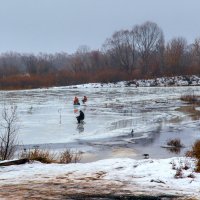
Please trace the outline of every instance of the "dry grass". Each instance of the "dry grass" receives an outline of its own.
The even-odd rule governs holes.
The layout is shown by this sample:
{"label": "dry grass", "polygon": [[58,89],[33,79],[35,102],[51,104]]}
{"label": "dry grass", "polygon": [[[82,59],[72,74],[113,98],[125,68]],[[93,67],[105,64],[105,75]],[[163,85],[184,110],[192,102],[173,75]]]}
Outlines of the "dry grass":
{"label": "dry grass", "polygon": [[199,158],[196,164],[196,168],[195,171],[199,173],[200,173],[200,160]]}
{"label": "dry grass", "polygon": [[81,153],[79,152],[74,152],[68,149],[64,150],[64,151],[59,153],[55,153],[47,149],[47,150],[36,148],[35,149],[31,149],[27,151],[22,152],[19,156],[21,158],[26,158],[30,160],[38,161],[42,163],[60,163],[62,164],[75,163],[79,162],[81,159]]}
{"label": "dry grass", "polygon": [[197,140],[194,144],[192,148],[193,153],[196,158],[200,159],[200,140]]}
{"label": "dry grass", "polygon": [[21,153],[20,157],[22,158],[26,158],[30,160],[38,161],[44,163],[51,163],[56,162],[56,154],[49,151],[50,150],[45,150],[36,148],[34,149],[29,150],[26,152]]}
{"label": "dry grass", "polygon": [[59,163],[67,164],[70,163],[76,163],[80,161],[81,159],[81,153],[79,152],[74,152],[68,149],[66,149],[66,150],[60,153],[59,159]]}
{"label": "dry grass", "polygon": [[192,147],[192,150],[191,151],[187,151],[186,154],[186,156],[191,157],[195,157],[197,160],[196,164],[196,168],[195,170],[196,172],[200,172],[200,140],[197,140]]}
{"label": "dry grass", "polygon": [[198,140],[193,144],[192,149],[191,151],[187,151],[186,154],[186,156],[190,157],[194,157],[198,159],[200,159],[200,140]]}

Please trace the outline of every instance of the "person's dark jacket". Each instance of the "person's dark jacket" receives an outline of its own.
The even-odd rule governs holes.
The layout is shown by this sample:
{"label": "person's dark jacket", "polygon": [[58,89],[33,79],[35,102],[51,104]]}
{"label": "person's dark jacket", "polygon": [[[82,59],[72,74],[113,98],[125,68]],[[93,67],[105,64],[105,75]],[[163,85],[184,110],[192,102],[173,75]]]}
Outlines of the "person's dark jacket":
{"label": "person's dark jacket", "polygon": [[84,120],[84,116],[85,117],[83,112],[80,110],[80,114],[77,118],[79,124],[81,120]]}

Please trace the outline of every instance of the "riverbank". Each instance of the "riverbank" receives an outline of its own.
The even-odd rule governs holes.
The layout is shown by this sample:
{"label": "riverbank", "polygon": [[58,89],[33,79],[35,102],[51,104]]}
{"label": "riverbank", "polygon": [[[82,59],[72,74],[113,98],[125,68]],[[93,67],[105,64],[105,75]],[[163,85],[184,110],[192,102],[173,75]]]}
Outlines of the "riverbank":
{"label": "riverbank", "polygon": [[[199,188],[200,174],[194,172],[195,166],[195,160],[193,159],[182,157],[176,157],[168,159],[149,159],[137,160],[125,158],[102,160],[96,162],[81,164],[82,163],[63,165],[65,164],[42,164],[38,162],[18,166],[0,167],[0,185],[1,189],[0,194],[0,198],[5,199],[25,199],[80,199],[85,196],[97,198],[98,196],[103,198],[101,199],[121,199],[119,198],[112,198],[116,196],[132,197],[123,199],[134,199],[135,196],[142,197],[147,196],[151,199],[162,199],[161,197],[168,197],[163,199],[187,199],[191,198],[196,199],[200,198]],[[181,175],[176,174],[179,168],[182,172]]]}
{"label": "riverbank", "polygon": [[86,88],[90,87],[94,88],[109,87],[170,87],[189,86],[200,86],[200,77],[196,75],[190,75],[192,76],[186,75],[188,76],[179,76],[169,77],[165,77],[150,79],[139,79],[141,80],[136,79],[128,81],[123,81],[112,83],[114,82],[108,83],[92,83],[77,85],[68,86],[66,87],[73,88]]}

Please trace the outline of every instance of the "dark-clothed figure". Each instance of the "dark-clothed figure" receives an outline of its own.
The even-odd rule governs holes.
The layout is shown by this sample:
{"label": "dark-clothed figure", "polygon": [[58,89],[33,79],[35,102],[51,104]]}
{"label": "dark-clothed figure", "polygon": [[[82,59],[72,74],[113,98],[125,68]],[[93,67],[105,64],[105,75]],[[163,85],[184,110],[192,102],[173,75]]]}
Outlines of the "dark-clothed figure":
{"label": "dark-clothed figure", "polygon": [[83,119],[84,121],[84,117],[85,117],[83,112],[80,110],[80,112],[79,116],[76,117],[79,124]]}

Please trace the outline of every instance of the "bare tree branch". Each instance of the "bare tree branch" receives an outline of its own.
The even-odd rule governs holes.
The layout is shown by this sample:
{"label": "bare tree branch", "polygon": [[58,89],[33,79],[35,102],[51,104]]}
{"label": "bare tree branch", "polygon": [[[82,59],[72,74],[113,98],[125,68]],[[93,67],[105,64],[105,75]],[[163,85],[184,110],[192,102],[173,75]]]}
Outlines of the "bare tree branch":
{"label": "bare tree branch", "polygon": [[10,109],[4,107],[2,113],[2,117],[0,125],[1,129],[0,138],[0,160],[4,160],[12,158],[16,150],[17,140],[17,132],[19,129],[19,127],[17,125],[17,119],[18,121],[17,114],[17,107],[15,106],[11,106]]}

